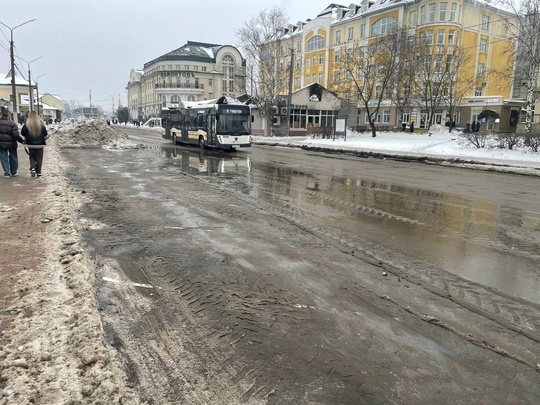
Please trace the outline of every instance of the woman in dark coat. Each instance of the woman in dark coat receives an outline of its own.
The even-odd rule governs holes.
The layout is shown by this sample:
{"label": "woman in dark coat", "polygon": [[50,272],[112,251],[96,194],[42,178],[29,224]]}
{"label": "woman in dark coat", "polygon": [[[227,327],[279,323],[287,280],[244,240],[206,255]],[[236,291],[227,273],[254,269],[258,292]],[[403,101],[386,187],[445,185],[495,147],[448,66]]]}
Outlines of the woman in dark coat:
{"label": "woman in dark coat", "polygon": [[21,135],[25,138],[25,142],[29,152],[31,177],[40,176],[42,175],[42,165],[44,148],[46,144],[47,130],[41,119],[36,111],[33,111],[29,113],[26,123],[21,130]]}
{"label": "woman in dark coat", "polygon": [[18,146],[17,142],[24,143],[23,139],[19,134],[18,128],[17,124],[10,119],[10,113],[7,109],[3,109],[0,115],[0,159],[4,172],[4,178],[14,177],[18,175],[18,159],[17,148]]}

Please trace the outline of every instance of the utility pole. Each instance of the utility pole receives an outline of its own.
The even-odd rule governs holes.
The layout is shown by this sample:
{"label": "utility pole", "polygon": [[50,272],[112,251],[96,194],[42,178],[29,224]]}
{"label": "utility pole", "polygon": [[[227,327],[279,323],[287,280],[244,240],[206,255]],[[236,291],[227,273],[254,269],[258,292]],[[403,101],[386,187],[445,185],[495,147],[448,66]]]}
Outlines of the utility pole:
{"label": "utility pole", "polygon": [[17,100],[15,74],[14,48],[13,31],[17,28],[30,22],[36,21],[33,19],[27,21],[12,28],[1,22],[0,23],[10,30],[11,33],[10,38],[10,49],[11,69],[12,91],[13,120],[18,123]]}
{"label": "utility pole", "polygon": [[112,113],[111,117],[114,116],[115,112],[114,103],[114,98],[111,94],[112,104]]}
{"label": "utility pole", "polygon": [[31,63],[40,59],[44,57],[45,56],[41,56],[29,62],[21,58],[18,59],[20,59],[27,63],[28,67],[28,77],[29,97],[29,111],[33,111],[33,94],[31,80],[31,74],[30,65]]}
{"label": "utility pole", "polygon": [[91,99],[92,98],[91,93],[91,88],[89,91],[90,108],[90,118],[93,118],[92,108],[92,104]]}
{"label": "utility pole", "polygon": [[289,48],[291,55],[289,70],[288,96],[287,101],[287,136],[290,136],[291,124],[291,116],[290,118],[291,112],[292,95],[293,73],[294,50],[294,48]]}
{"label": "utility pole", "polygon": [[47,74],[44,74],[39,76],[35,79],[36,85],[36,93],[37,111],[38,115],[42,116],[41,115],[40,108],[39,94],[38,83],[38,79]]}

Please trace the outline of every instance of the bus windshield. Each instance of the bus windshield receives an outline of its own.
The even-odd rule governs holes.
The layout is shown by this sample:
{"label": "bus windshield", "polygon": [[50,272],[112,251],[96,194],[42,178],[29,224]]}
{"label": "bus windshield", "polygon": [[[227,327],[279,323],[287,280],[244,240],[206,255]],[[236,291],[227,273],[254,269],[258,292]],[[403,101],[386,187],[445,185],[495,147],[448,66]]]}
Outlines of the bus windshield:
{"label": "bus windshield", "polygon": [[238,110],[234,111],[231,107],[230,112],[226,110],[221,112],[217,124],[217,133],[225,135],[251,135],[251,117],[249,109],[242,109],[241,112]]}

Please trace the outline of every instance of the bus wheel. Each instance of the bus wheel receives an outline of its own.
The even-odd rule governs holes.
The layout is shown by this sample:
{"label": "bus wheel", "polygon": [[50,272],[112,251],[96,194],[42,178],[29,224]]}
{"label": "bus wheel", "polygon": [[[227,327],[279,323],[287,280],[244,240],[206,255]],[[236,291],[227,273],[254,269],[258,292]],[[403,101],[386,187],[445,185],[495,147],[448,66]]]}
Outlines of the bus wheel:
{"label": "bus wheel", "polygon": [[177,143],[177,139],[176,134],[173,134],[172,139],[174,145],[178,144]]}
{"label": "bus wheel", "polygon": [[201,136],[199,139],[199,145],[201,149],[204,149],[205,146],[205,142],[203,137]]}

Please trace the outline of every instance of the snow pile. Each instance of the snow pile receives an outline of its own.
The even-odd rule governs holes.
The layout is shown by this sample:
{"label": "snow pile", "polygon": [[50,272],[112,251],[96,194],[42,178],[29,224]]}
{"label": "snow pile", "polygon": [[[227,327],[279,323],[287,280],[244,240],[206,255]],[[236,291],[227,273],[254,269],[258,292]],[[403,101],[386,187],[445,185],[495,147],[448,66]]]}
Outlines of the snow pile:
{"label": "snow pile", "polygon": [[87,119],[83,117],[76,117],[64,121],[51,127],[49,131],[52,136],[52,141],[62,148],[98,148],[113,142],[124,141],[128,138],[115,128],[98,119]]}

